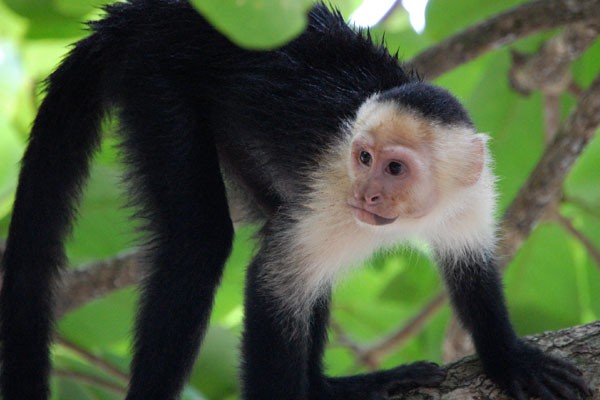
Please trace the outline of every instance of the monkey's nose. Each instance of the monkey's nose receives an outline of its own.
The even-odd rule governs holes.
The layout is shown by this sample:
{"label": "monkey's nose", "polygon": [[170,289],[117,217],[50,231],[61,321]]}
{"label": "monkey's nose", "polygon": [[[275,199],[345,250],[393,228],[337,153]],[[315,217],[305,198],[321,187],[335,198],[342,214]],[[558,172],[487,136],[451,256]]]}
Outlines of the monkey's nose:
{"label": "monkey's nose", "polygon": [[365,196],[365,201],[367,205],[376,205],[382,202],[382,196],[379,194],[372,195],[368,194],[367,194]]}

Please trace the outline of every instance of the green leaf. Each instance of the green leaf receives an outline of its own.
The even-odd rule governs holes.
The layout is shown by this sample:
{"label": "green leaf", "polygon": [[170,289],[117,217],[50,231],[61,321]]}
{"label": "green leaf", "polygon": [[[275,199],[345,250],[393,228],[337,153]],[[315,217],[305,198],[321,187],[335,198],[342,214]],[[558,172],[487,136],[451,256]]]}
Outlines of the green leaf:
{"label": "green leaf", "polygon": [[307,25],[307,11],[314,2],[310,0],[191,0],[193,4],[209,22],[235,43],[243,47],[261,49],[274,48],[282,45],[299,35]]}

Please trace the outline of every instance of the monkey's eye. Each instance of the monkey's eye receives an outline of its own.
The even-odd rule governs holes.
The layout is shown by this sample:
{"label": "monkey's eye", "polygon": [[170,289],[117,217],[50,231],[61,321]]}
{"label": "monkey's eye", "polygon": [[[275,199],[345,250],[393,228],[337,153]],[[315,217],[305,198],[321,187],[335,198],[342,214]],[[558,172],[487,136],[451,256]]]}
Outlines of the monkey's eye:
{"label": "monkey's eye", "polygon": [[359,159],[362,164],[368,166],[370,166],[372,159],[372,158],[371,154],[364,150],[362,150],[359,155]]}
{"label": "monkey's eye", "polygon": [[393,161],[388,164],[387,170],[391,175],[396,176],[404,174],[406,171],[406,167],[403,163]]}

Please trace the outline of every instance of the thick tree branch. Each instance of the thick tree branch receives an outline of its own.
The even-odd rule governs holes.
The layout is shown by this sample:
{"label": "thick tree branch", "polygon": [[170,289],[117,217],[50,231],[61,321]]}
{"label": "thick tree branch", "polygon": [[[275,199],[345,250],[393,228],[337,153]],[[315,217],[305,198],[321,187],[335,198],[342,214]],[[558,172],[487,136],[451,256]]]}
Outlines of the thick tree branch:
{"label": "thick tree branch", "polygon": [[538,0],[517,7],[470,27],[438,44],[429,48],[410,61],[408,65],[416,70],[427,79],[431,80],[487,52],[505,45],[531,34],[576,22],[596,20],[600,18],[600,0]]}
{"label": "thick tree branch", "polygon": [[[554,355],[568,359],[577,365],[584,374],[584,378],[594,390],[594,395],[591,400],[600,400],[600,376],[597,372],[600,368],[600,321],[591,324],[558,331],[544,333],[525,338],[530,342]],[[474,355],[447,366],[448,376],[439,388],[423,388],[411,391],[402,396],[398,396],[394,400],[436,399],[453,400],[478,399],[503,400],[511,400],[502,392],[484,375],[479,361]]]}

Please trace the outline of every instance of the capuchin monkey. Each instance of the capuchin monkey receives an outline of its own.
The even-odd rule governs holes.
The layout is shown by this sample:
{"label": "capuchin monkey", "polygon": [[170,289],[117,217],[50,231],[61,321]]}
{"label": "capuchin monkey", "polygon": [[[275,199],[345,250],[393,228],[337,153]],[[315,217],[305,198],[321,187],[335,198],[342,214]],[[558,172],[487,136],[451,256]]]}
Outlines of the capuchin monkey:
{"label": "capuchin monkey", "polygon": [[214,29],[184,0],[132,0],[107,7],[107,17],[91,24],[92,34],[79,42],[47,81],[47,92],[32,129],[21,172],[3,265],[4,281],[0,300],[2,353],[1,392],[4,400],[47,400],[54,283],[65,260],[63,242],[68,234],[91,158],[100,143],[100,123],[109,109],[117,113],[122,130],[124,157],[130,169],[130,183],[148,234],[148,262],[137,323],[128,400],[176,400],[189,374],[207,326],[213,300],[234,236],[233,220],[260,223],[259,249],[247,272],[241,377],[243,400],[381,400],[418,386],[436,386],[444,377],[444,370],[432,363],[421,362],[369,374],[337,378],[325,376],[322,362],[332,285],[339,274],[383,248],[390,248],[416,236],[429,242],[444,277],[456,313],[471,334],[487,375],[514,398],[576,399],[591,392],[576,368],[519,340],[509,322],[495,261],[495,188],[485,136],[477,133],[466,111],[450,93],[420,80],[366,34],[350,29],[339,14],[318,3],[310,12],[308,28],[296,39],[278,50],[254,51],[239,48]]}

